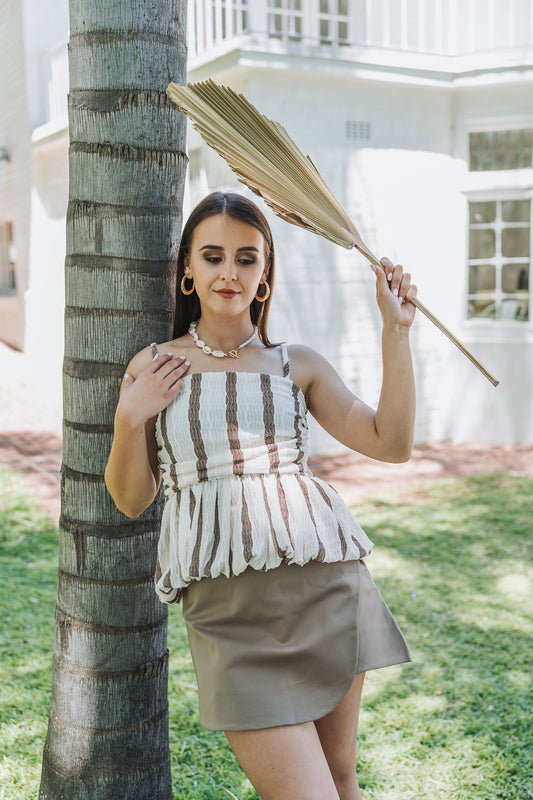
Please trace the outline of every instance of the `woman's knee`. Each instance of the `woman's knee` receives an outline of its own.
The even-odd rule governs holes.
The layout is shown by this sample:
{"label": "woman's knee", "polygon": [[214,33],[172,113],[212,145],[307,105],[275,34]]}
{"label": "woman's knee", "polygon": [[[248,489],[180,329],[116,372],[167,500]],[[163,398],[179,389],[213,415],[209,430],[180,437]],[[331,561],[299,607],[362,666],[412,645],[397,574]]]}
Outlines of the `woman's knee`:
{"label": "woman's knee", "polygon": [[355,765],[351,768],[341,768],[336,771],[333,768],[331,771],[334,783],[340,800],[361,800],[361,796],[356,773]]}

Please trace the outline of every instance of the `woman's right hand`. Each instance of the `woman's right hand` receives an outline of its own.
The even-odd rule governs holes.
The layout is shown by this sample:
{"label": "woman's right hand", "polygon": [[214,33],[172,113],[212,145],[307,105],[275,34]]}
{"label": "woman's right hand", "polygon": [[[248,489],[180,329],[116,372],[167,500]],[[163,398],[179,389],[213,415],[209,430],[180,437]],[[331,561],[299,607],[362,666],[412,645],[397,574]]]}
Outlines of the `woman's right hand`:
{"label": "woman's right hand", "polygon": [[184,356],[176,357],[169,353],[165,353],[156,358],[135,377],[128,373],[124,375],[119,402],[117,408],[116,415],[117,419],[123,420],[135,427],[142,426],[149,420],[157,416],[163,409],[167,407],[183,388],[182,378],[188,371],[190,363]]}

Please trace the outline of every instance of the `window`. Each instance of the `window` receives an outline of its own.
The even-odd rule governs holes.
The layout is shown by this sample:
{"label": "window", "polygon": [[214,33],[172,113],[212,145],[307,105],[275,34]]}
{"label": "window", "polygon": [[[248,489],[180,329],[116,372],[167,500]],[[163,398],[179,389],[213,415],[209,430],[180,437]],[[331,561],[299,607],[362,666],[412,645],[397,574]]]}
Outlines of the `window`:
{"label": "window", "polygon": [[[517,170],[531,170],[533,166],[533,128],[469,132],[469,169],[471,173],[486,173],[486,179],[480,174],[476,177],[476,188],[481,191],[484,182],[488,189],[478,198],[470,197],[469,208],[468,281],[468,317],[522,322],[530,320],[529,304],[531,265],[531,233],[532,205],[531,192],[518,189],[518,181],[512,173]],[[525,185],[521,177],[520,184]]]}
{"label": "window", "polygon": [[330,44],[349,45],[348,0],[319,0],[319,24],[320,42],[324,44]]}
{"label": "window", "polygon": [[12,221],[0,221],[0,295],[11,295],[16,293],[15,250],[14,252]]}
{"label": "window", "polygon": [[303,17],[302,0],[268,0],[268,32],[270,37],[286,40],[299,41],[302,39],[303,29]]}
{"label": "window", "polygon": [[531,199],[514,199],[498,199],[469,203],[468,311],[468,317],[504,320],[529,321],[529,301],[531,221]]}
{"label": "window", "polygon": [[533,167],[533,129],[524,129],[520,130],[510,130],[469,133],[469,167],[470,171],[512,170]]}

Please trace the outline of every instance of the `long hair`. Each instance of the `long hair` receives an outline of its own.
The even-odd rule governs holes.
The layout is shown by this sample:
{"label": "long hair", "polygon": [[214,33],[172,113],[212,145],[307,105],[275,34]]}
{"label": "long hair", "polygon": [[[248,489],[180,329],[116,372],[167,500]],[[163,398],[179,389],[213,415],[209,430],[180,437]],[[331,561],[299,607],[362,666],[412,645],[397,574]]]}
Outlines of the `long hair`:
{"label": "long hair", "polygon": [[267,282],[270,288],[270,295],[264,303],[253,299],[250,308],[251,322],[257,326],[260,340],[267,347],[275,346],[268,340],[267,323],[274,282],[275,266],[275,257],[272,233],[269,225],[265,217],[258,207],[244,196],[232,193],[214,192],[202,200],[191,213],[183,229],[177,257],[175,312],[172,339],[178,338],[188,332],[191,321],[199,318],[201,311],[199,299],[195,291],[190,295],[184,295],[181,291],[180,286],[185,270],[184,262],[189,250],[194,231],[204,219],[220,214],[225,214],[234,219],[247,223],[259,230],[265,240],[268,269]]}

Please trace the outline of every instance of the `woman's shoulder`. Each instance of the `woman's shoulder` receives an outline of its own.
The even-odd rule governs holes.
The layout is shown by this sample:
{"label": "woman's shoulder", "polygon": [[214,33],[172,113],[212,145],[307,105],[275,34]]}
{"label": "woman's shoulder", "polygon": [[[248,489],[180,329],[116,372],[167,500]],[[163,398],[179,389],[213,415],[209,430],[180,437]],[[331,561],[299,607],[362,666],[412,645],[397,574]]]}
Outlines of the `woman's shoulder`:
{"label": "woman's shoulder", "polygon": [[160,343],[155,342],[149,344],[132,357],[129,363],[126,371],[134,378],[154,360],[154,358],[165,353],[176,355],[181,354],[180,347],[186,338],[185,336],[174,340]]}
{"label": "woman's shoulder", "polygon": [[154,357],[152,349],[152,345],[148,345],[132,357],[126,369],[126,372],[136,379],[140,372],[147,367]]}
{"label": "woman's shoulder", "polygon": [[300,366],[303,368],[310,368],[325,362],[327,361],[320,353],[307,345],[299,344],[287,344],[286,346],[291,366],[291,370],[295,366]]}
{"label": "woman's shoulder", "polygon": [[318,375],[322,374],[325,369],[329,367],[327,360],[317,351],[307,345],[299,344],[287,344],[290,368],[290,374],[292,379],[302,390],[307,399],[309,390]]}

